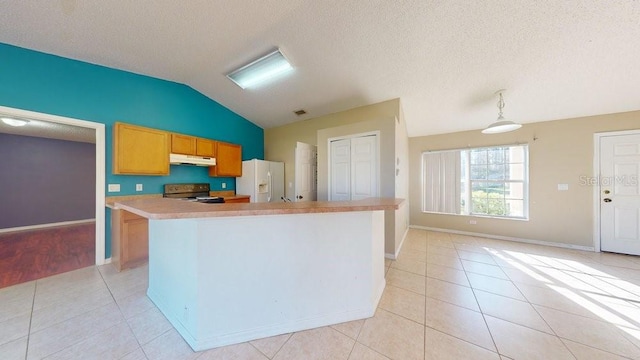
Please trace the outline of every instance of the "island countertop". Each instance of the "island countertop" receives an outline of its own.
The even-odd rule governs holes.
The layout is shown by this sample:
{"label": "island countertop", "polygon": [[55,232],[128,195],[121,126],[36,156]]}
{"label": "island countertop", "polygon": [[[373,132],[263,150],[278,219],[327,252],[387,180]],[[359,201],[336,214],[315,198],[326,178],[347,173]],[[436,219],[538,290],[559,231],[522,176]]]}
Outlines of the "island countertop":
{"label": "island countertop", "polygon": [[395,198],[374,198],[352,201],[324,201],[261,203],[240,203],[216,204],[192,202],[178,199],[158,198],[149,198],[137,200],[121,201],[115,203],[115,208],[125,210],[149,219],[173,219],[219,217],[292,214],[323,213],[383,210],[397,210],[404,200]]}

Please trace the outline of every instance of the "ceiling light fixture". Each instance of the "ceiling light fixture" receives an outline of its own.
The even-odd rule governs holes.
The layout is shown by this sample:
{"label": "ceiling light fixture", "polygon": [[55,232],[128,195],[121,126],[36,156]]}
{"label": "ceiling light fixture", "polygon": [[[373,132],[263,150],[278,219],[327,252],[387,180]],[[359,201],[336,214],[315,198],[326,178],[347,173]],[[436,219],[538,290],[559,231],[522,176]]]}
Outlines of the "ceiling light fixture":
{"label": "ceiling light fixture", "polygon": [[519,129],[522,125],[509,120],[506,120],[503,116],[503,109],[505,105],[503,98],[503,93],[507,90],[501,89],[496,92],[499,96],[499,100],[497,104],[499,111],[497,120],[482,131],[483,134],[494,134],[508,132],[513,131]]}
{"label": "ceiling light fixture", "polygon": [[26,125],[26,124],[30,122],[27,120],[16,119],[4,117],[2,117],[1,120],[6,124],[11,126],[18,127]]}
{"label": "ceiling light fixture", "polygon": [[252,62],[237,69],[226,75],[231,80],[243,89],[256,86],[292,70],[293,68],[279,49],[276,50]]}

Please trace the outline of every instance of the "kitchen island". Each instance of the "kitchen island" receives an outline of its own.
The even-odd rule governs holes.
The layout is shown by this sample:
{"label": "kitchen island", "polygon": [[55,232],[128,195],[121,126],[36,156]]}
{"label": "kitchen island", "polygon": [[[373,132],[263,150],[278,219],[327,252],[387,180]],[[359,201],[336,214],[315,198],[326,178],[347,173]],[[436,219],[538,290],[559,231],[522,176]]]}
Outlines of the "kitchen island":
{"label": "kitchen island", "polygon": [[402,199],[370,199],[348,202],[325,202],[206,204],[172,199],[142,199],[115,203],[116,207],[149,219],[149,282],[148,295],[192,348],[196,351],[373,316],[384,287],[384,211],[397,209]]}

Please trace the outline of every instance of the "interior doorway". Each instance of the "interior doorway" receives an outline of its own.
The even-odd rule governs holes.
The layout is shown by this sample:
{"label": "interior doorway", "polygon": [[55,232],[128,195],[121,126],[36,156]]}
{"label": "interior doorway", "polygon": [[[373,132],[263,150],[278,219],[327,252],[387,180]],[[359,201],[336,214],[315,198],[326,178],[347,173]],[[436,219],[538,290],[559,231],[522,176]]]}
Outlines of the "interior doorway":
{"label": "interior doorway", "polygon": [[95,209],[94,213],[95,219],[95,265],[101,265],[105,263],[105,197],[104,193],[105,185],[105,125],[100,123],[48,114],[0,106],[0,115],[6,117],[46,122],[55,124],[59,124],[88,129],[95,131]]}
{"label": "interior doorway", "polygon": [[592,180],[594,187],[594,208],[595,218],[594,241],[596,250],[635,255],[640,255],[640,130],[595,134],[594,158],[596,178]]}

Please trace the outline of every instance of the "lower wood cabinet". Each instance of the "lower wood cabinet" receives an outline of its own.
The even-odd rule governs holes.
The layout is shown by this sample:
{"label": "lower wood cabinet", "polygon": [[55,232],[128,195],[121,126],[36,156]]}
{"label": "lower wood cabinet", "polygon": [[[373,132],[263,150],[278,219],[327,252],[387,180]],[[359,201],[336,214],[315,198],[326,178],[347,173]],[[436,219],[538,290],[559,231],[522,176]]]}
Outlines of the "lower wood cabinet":
{"label": "lower wood cabinet", "polygon": [[225,198],[225,203],[249,203],[250,201],[250,197],[246,196],[248,197],[241,197]]}
{"label": "lower wood cabinet", "polygon": [[118,271],[129,268],[135,267],[148,262],[148,239],[149,235],[148,228],[148,219],[124,210],[113,209],[111,218],[112,224],[112,262]]}

